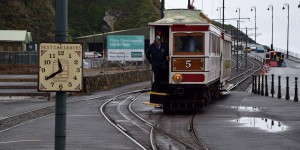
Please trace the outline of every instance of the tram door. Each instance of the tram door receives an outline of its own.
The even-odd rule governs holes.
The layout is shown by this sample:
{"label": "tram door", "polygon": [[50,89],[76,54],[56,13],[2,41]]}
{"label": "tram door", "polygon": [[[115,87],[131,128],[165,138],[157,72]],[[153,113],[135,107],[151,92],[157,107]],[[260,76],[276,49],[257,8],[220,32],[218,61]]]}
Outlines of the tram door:
{"label": "tram door", "polygon": [[[166,66],[170,66],[169,55],[169,28],[171,27],[167,26],[156,26],[155,29],[155,38],[159,38],[161,40],[162,44],[165,48],[166,52],[167,50],[167,56],[163,59],[166,59],[168,61],[168,65]],[[169,82],[169,72],[170,68],[168,67],[165,69],[161,71],[164,71],[160,74],[163,76],[163,82],[168,84]]]}

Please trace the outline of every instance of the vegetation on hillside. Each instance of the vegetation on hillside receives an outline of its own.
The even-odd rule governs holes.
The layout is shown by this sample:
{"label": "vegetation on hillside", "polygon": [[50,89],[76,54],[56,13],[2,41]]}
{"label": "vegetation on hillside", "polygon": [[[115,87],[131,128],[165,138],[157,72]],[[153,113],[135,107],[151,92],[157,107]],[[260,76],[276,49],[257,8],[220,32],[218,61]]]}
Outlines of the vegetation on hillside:
{"label": "vegetation on hillside", "polygon": [[[69,26],[69,38],[96,33],[100,33],[106,31],[110,31],[110,29],[106,30],[102,29],[107,25],[103,18],[108,10],[116,10],[122,13],[122,17],[118,18],[114,24],[114,29],[117,30],[142,27],[146,26],[149,21],[153,21],[159,19],[159,14],[157,11],[157,4],[159,4],[159,0],[69,0],[68,16]],[[0,30],[5,30],[9,29],[16,30],[27,30],[31,32],[35,41],[54,41],[55,21],[55,11],[54,0],[0,0]]]}
{"label": "vegetation on hillside", "polygon": [[[235,39],[237,38],[237,28],[229,24],[230,25],[226,24],[225,23],[224,27],[226,31],[226,33],[230,35]],[[247,38],[245,37],[247,37],[245,33],[245,30],[240,30],[243,32],[240,32],[240,37],[241,41],[246,41]],[[218,22],[213,21],[212,23],[216,26],[220,27],[221,28],[222,28],[222,24]],[[253,39],[248,36],[248,43],[255,43],[255,41]]]}
{"label": "vegetation on hillside", "polygon": [[[68,14],[69,38],[70,38],[98,33],[107,32],[113,30],[122,30],[147,26],[148,23],[159,19],[159,14],[160,0],[69,0]],[[55,0],[0,0],[0,30],[12,29],[13,30],[25,30],[32,32],[33,40],[38,42],[45,41],[54,41],[55,29],[55,10],[54,6]],[[233,25],[225,25],[225,28],[230,35],[230,31],[237,30]],[[221,27],[221,24],[217,22],[213,22],[214,25]],[[245,39],[245,34],[242,32],[241,40]],[[255,42],[251,39],[249,39],[250,44]],[[108,21],[104,19],[104,17],[108,18]],[[113,28],[109,26],[113,24]]]}
{"label": "vegetation on hillside", "polygon": [[35,40],[44,41],[52,41],[54,36],[54,20],[55,12],[53,8],[51,0],[0,0],[0,30],[26,30],[33,33],[32,34]]}
{"label": "vegetation on hillside", "polygon": [[103,27],[108,24],[103,20],[105,13],[110,10],[116,10],[122,13],[122,17],[118,18],[114,25],[114,30],[121,30],[125,29],[136,28],[146,26],[149,21],[153,21],[158,19],[158,12],[155,11],[154,7],[156,6],[154,2],[160,0],[108,0],[110,1],[104,0],[73,0],[69,2],[69,14],[70,32],[71,36],[80,36],[89,34],[93,34],[94,32],[99,33],[109,31]]}

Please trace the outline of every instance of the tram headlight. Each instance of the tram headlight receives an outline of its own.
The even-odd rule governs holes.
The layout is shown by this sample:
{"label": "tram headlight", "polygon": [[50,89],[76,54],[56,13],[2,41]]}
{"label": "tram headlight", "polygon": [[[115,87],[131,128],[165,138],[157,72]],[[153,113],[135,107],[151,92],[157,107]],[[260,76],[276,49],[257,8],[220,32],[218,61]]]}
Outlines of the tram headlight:
{"label": "tram headlight", "polygon": [[173,78],[172,78],[175,83],[179,83],[182,82],[183,78],[184,77],[180,74],[177,73],[173,75]]}

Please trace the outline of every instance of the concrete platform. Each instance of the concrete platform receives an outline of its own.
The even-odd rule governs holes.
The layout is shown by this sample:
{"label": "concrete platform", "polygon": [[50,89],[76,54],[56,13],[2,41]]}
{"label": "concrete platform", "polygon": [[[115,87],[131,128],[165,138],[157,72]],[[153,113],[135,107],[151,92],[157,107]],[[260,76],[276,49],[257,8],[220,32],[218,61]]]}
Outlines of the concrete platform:
{"label": "concrete platform", "polygon": [[194,125],[197,134],[209,149],[219,150],[220,149],[257,149],[261,150],[288,149],[299,149],[300,145],[300,140],[298,135],[300,134],[300,120],[299,116],[300,112],[300,103],[296,103],[291,101],[280,100],[267,97],[258,96],[250,93],[238,92],[230,92],[224,99],[213,104],[205,108],[203,112],[201,112],[196,116]]}
{"label": "concrete platform", "polygon": [[[196,116],[194,125],[197,134],[209,149],[219,150],[236,149],[276,150],[280,150],[284,149],[295,150],[299,149],[300,145],[300,116],[300,103],[284,99],[286,94],[286,84],[285,80],[287,76],[289,76],[290,96],[292,100],[294,98],[294,77],[300,77],[300,67],[298,62],[286,60],[287,66],[289,67],[274,67],[267,73],[268,79],[268,89],[270,95],[271,85],[271,74],[275,75],[274,81],[275,89],[274,98],[260,95],[252,94],[250,87],[248,92],[231,92],[224,96],[224,99],[206,107],[203,112],[201,112]],[[281,87],[282,99],[277,99],[278,90],[278,76],[281,76]]]}

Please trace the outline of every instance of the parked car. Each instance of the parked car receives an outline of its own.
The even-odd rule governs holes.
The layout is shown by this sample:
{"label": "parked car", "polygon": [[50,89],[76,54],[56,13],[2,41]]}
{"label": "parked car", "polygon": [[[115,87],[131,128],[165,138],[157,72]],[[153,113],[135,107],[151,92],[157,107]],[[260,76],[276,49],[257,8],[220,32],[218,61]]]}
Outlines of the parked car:
{"label": "parked car", "polygon": [[243,51],[246,53],[251,53],[251,48],[249,47],[244,47]]}
{"label": "parked car", "polygon": [[264,53],[265,51],[264,47],[260,46],[259,45],[256,49],[256,53]]}
{"label": "parked car", "polygon": [[100,53],[93,51],[89,52],[85,52],[84,54],[84,58],[102,58],[102,55]]}
{"label": "parked car", "polygon": [[251,49],[251,51],[256,51],[256,47],[250,47]]}

